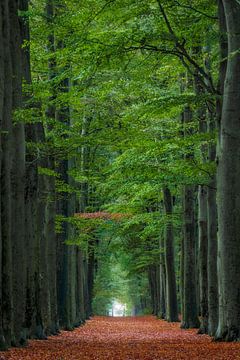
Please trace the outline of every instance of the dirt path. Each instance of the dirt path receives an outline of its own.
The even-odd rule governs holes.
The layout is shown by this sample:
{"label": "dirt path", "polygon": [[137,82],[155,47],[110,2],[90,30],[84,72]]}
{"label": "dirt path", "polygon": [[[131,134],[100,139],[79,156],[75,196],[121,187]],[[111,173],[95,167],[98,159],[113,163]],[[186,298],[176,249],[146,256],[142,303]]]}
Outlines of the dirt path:
{"label": "dirt path", "polygon": [[240,343],[214,343],[208,336],[202,335],[197,335],[195,330],[179,330],[179,324],[171,324],[158,320],[153,317],[146,317],[118,318],[96,317],[88,321],[86,325],[77,329],[72,332],[62,332],[60,336],[52,337],[45,341],[31,341],[26,349],[12,349],[5,354],[0,353],[0,360],[48,360],[91,360],[155,360],[159,359],[164,360],[179,360],[183,359],[190,360],[198,359],[211,360],[240,360]]}

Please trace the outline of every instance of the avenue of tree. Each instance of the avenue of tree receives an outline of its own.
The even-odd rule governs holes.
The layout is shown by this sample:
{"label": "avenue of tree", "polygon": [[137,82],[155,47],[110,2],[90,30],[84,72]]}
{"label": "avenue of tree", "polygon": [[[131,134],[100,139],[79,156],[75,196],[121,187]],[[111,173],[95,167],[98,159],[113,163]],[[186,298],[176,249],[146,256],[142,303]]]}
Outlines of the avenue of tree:
{"label": "avenue of tree", "polygon": [[43,339],[64,329],[70,330],[82,324],[94,313],[106,314],[114,299],[128,304],[134,314],[152,313],[171,322],[179,321],[182,328],[199,328],[199,333],[212,335],[216,340],[231,341],[240,339],[240,92],[240,0],[88,0],[83,3],[76,0],[0,0],[0,286],[0,349],[4,350],[11,346],[24,346],[29,338]]}

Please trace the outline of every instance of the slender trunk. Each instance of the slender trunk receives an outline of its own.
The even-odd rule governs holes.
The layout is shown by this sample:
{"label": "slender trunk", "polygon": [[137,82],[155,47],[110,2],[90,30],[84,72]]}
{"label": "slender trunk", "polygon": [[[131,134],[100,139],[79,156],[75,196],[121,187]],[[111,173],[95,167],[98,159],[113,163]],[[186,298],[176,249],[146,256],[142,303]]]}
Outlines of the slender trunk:
{"label": "slender trunk", "polygon": [[[48,277],[50,296],[50,313],[51,311],[50,330],[49,328],[51,334],[57,334],[59,331],[59,327],[57,305],[57,255],[56,236],[55,229],[56,207],[55,176],[49,176],[46,180],[46,189],[47,197],[45,213],[45,236],[47,239],[48,247],[48,251],[47,255],[49,264],[51,265]],[[48,72],[49,81],[52,81],[56,75],[55,46],[54,32],[52,31],[48,37],[48,49],[50,56],[48,63],[48,67],[49,73]],[[46,112],[46,117],[52,121],[55,119],[56,109],[54,103],[55,97],[54,87],[51,88],[52,95],[49,99],[49,103]],[[46,0],[46,14],[47,24],[49,27],[53,25],[54,11],[54,5],[52,0]],[[48,155],[47,160],[47,168],[53,171],[55,170],[55,161],[54,156]]]}
{"label": "slender trunk", "polygon": [[92,316],[92,301],[93,293],[94,275],[95,256],[95,239],[93,239],[89,241],[88,248],[88,297],[89,295],[88,304],[88,315],[91,316]]}
{"label": "slender trunk", "polygon": [[[208,238],[207,225],[208,221],[207,216],[207,187],[203,185],[199,185],[198,188],[198,235],[197,262],[198,278],[199,282],[198,286],[199,292],[197,295],[197,299],[199,299],[200,319],[200,328],[198,332],[200,334],[204,334],[208,332],[208,266],[207,268],[208,260]],[[207,134],[207,126],[206,111],[205,107],[201,107],[197,111],[197,115],[199,126],[199,134]],[[194,78],[195,91],[196,95],[200,96],[204,94],[204,90],[196,72]],[[201,147],[201,160],[204,165],[207,159],[207,146],[203,144]],[[202,47],[196,47],[195,51],[197,55],[201,55]]]}
{"label": "slender trunk", "polygon": [[89,319],[89,315],[88,311],[89,303],[88,284],[88,268],[87,255],[85,252],[83,261],[84,267],[83,266],[84,288],[84,306],[86,319]]}
{"label": "slender trunk", "polygon": [[84,305],[84,265],[83,258],[84,256],[82,250],[79,248],[78,247],[77,254],[77,282],[78,280],[77,289],[77,293],[78,297],[77,308],[79,312],[79,318],[81,323],[84,323],[86,318],[85,313],[86,311]]}
{"label": "slender trunk", "polygon": [[[208,333],[210,336],[214,336],[216,332],[218,324],[218,307],[219,303],[218,290],[218,282],[217,259],[218,255],[217,232],[217,213],[216,184],[216,175],[214,174],[211,180],[207,189],[207,210],[208,230],[207,228],[208,236],[208,250],[207,259],[208,277],[207,281],[208,285]],[[213,133],[216,128],[216,121],[214,112],[209,112],[208,121],[208,132]],[[208,150],[208,155],[209,161],[215,161],[216,155],[216,148],[215,144],[210,144]]]}
{"label": "slender trunk", "polygon": [[[65,220],[62,225],[62,230],[60,234],[57,234],[58,252],[57,250],[58,258],[58,272],[57,276],[58,296],[58,306],[60,326],[66,329],[72,329],[72,325],[70,321],[71,317],[71,313],[69,287],[69,269],[70,265],[71,251],[70,246],[66,245],[65,242],[68,238],[68,225]],[[66,192],[58,195],[57,206],[57,215],[60,215],[64,217],[68,217],[68,206],[67,201],[68,201]],[[59,165],[57,170],[61,177],[61,180],[68,184],[68,160],[62,160]]]}
{"label": "slender trunk", "polygon": [[[3,116],[4,96],[4,50],[3,41],[4,37],[3,30],[3,24],[4,22],[3,17],[5,12],[4,9],[5,5],[3,1],[0,5],[0,178],[1,180],[2,157],[2,130],[3,125],[2,120]],[[3,251],[2,242],[2,233],[1,216],[0,219],[0,350],[6,350],[6,345],[3,328],[2,320],[3,316],[2,311],[3,304],[2,293],[2,259]],[[0,215],[2,212],[1,203],[2,205],[1,196],[1,190],[0,193]]]}
{"label": "slender trunk", "polygon": [[11,196],[12,192],[11,185],[11,173],[12,155],[11,151],[12,145],[12,108],[13,104],[12,93],[12,79],[13,79],[11,54],[10,45],[10,20],[9,7],[13,5],[13,0],[9,1],[4,1],[3,8],[4,7],[3,28],[4,64],[4,93],[3,106],[2,129],[2,136],[1,189],[1,214],[2,248],[2,321],[4,334],[6,342],[6,346],[10,346],[13,333],[13,328],[12,277],[12,221],[11,223],[12,215]]}
{"label": "slender trunk", "polygon": [[152,311],[153,315],[157,315],[158,313],[158,303],[157,305],[158,301],[157,296],[156,279],[156,269],[154,265],[151,265],[149,268],[148,272],[149,280],[149,284],[151,293],[152,307]]}
{"label": "slender trunk", "polygon": [[[40,255],[38,230],[37,223],[38,207],[38,173],[37,169],[38,165],[38,154],[28,150],[26,154],[26,171],[25,194],[25,244],[27,250],[26,269],[26,294],[25,327],[29,337],[36,337],[38,331],[40,319],[39,308],[39,259]],[[28,85],[31,84],[30,55],[30,50],[29,46],[25,46],[22,50],[22,58],[23,78]],[[25,124],[25,133],[26,141],[36,143],[38,139],[37,134],[37,126],[34,124]],[[21,22],[21,33],[22,39],[29,41],[29,24],[27,18],[23,18]],[[20,0],[20,8],[23,12],[28,10],[28,0]],[[24,99],[27,104],[28,97]]]}
{"label": "slender trunk", "polygon": [[[38,234],[39,244],[39,280],[39,321],[37,333],[37,337],[40,339],[45,339],[47,335],[51,333],[50,329],[51,325],[51,316],[50,293],[49,275],[53,271],[52,264],[49,260],[48,254],[49,248],[49,242],[55,240],[50,238],[48,233],[46,231],[46,212],[48,201],[48,195],[46,191],[48,189],[48,185],[49,177],[42,174],[38,174],[38,197],[37,218],[36,218]],[[45,132],[42,124],[38,123],[37,128],[38,144],[45,144]],[[38,166],[44,168],[48,168],[48,161],[47,157],[42,157],[38,162]]]}
{"label": "slender trunk", "polygon": [[207,278],[208,280],[207,258],[208,254],[207,221],[207,190],[205,186],[199,186],[198,196],[199,210],[198,216],[199,230],[199,273],[200,295],[200,326],[199,333],[204,334],[208,332],[208,285]]}
{"label": "slender trunk", "polygon": [[193,185],[185,186],[184,197],[184,264],[184,280],[183,303],[183,312],[181,328],[194,328],[199,327],[198,312],[197,307],[196,284],[196,247],[194,210],[195,200],[195,191]]}
{"label": "slender trunk", "polygon": [[[184,264],[183,268],[184,274],[183,305],[182,328],[195,328],[199,326],[197,303],[196,275],[196,247],[195,224],[195,189],[193,185],[186,185],[184,189],[183,203],[184,217],[184,242],[183,246],[184,256]],[[185,125],[192,121],[192,113],[190,109],[186,108],[183,116]],[[186,155],[186,160],[193,158],[193,154]]]}
{"label": "slender trunk", "polygon": [[[217,224],[217,208],[216,203],[211,204],[212,224],[209,223],[209,232],[211,232],[211,238],[208,240],[212,242],[209,246],[209,253],[211,250],[211,257],[212,261],[209,265],[209,313],[211,320],[209,323],[209,334],[215,336],[219,324],[220,328],[224,322],[224,311],[219,312],[219,310],[223,305],[223,299],[220,291],[222,278],[220,274],[221,265],[219,256],[218,255],[218,251]],[[228,45],[226,21],[223,4],[222,0],[218,0],[218,13],[220,33],[219,41],[220,47],[220,63],[219,70],[218,91],[220,96],[217,98],[216,105],[216,124],[211,121],[209,125],[213,130],[217,126],[218,134],[217,150],[210,147],[209,152],[209,158],[214,160],[217,152],[217,160],[219,156],[221,127],[222,105],[225,79],[226,75],[228,51]],[[217,201],[216,191],[212,190],[209,190],[209,199],[215,197],[214,201]],[[215,176],[211,185],[213,189],[217,187],[217,179]],[[217,263],[215,262],[215,258],[217,259]]]}
{"label": "slender trunk", "polygon": [[218,250],[217,241],[217,218],[216,195],[216,180],[214,175],[214,180],[210,182],[207,192],[208,230],[208,256],[207,254],[208,262],[208,333],[210,336],[214,336],[216,332],[218,324],[218,282],[217,259],[217,254]]}
{"label": "slender trunk", "polygon": [[155,275],[156,281],[155,279],[156,283],[156,292],[157,306],[156,315],[158,316],[160,309],[160,269],[159,264],[156,264],[155,267],[156,277]]}
{"label": "slender trunk", "polygon": [[[57,272],[57,261],[56,257],[57,253],[56,243],[55,222],[56,211],[55,190],[55,180],[54,176],[48,176],[46,183],[45,191],[47,194],[47,198],[45,212],[45,236],[47,240],[47,245],[48,249],[47,254],[47,261],[50,266],[48,275],[48,279],[50,302],[50,313],[49,330],[52,335],[59,333],[59,328],[57,308],[57,280],[56,276]],[[48,169],[55,170],[55,165],[53,159],[48,158],[48,163],[47,165]]]}
{"label": "slender trunk", "polygon": [[[25,244],[25,201],[24,197],[25,183],[25,137],[24,124],[19,122],[13,125],[13,135],[12,160],[11,182],[12,190],[12,241],[13,251],[12,255],[14,260],[13,275],[13,293],[14,321],[14,337],[12,340],[12,345],[22,345],[26,343],[26,334],[24,333],[25,311],[26,279],[26,267]],[[11,44],[13,79],[14,77],[13,88],[13,111],[21,108],[23,104],[22,91],[22,64],[21,57],[22,53],[21,48],[24,40],[21,36],[20,25],[20,20],[18,16],[17,2],[10,9],[11,13]]]}
{"label": "slender trunk", "polygon": [[184,282],[184,247],[184,236],[182,233],[181,240],[181,250],[180,267],[180,293],[181,311],[181,317],[183,320],[184,316],[184,287],[185,289]]}
{"label": "slender trunk", "polygon": [[159,278],[160,288],[160,301],[159,312],[158,314],[159,318],[164,319],[166,318],[166,270],[165,266],[164,249],[164,237],[160,237],[159,241],[160,257],[159,273],[160,279]]}
{"label": "slender trunk", "polygon": [[169,188],[165,187],[163,190],[165,211],[167,216],[168,216],[167,223],[165,231],[165,256],[166,278],[166,320],[173,322],[178,321],[178,307],[177,302],[176,283],[175,266],[174,243],[174,232],[173,225],[171,217],[173,213],[173,209],[172,198]]}

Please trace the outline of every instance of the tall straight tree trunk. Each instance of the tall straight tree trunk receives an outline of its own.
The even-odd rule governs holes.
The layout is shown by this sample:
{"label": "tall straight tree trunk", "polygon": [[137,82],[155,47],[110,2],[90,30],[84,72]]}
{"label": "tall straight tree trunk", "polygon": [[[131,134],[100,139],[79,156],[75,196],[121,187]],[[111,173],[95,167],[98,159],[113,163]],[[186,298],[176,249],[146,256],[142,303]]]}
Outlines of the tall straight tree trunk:
{"label": "tall straight tree trunk", "polygon": [[[182,250],[184,254],[183,275],[183,282],[184,286],[183,291],[183,310],[181,328],[195,328],[199,326],[197,303],[196,274],[196,247],[195,224],[195,187],[192,185],[187,185],[184,187],[183,204],[184,216],[183,221],[184,235],[183,248]],[[191,110],[187,107],[184,112],[183,116],[185,125],[192,121],[192,114]],[[192,158],[193,154],[186,154],[186,160]]]}
{"label": "tall straight tree trunk", "polygon": [[[217,153],[217,158],[219,157],[221,130],[222,105],[223,99],[224,85],[226,74],[227,67],[228,47],[227,30],[225,13],[222,0],[218,0],[218,10],[219,26],[220,34],[219,38],[220,50],[220,63],[219,70],[218,91],[221,96],[218,97],[216,103],[216,115],[217,119],[216,124],[218,132]],[[214,258],[214,254],[218,254],[217,259],[217,265],[211,263],[212,271],[209,270],[209,275],[211,278],[209,280],[209,286],[211,286],[211,291],[213,291],[213,295],[211,300],[209,300],[209,307],[212,303],[212,310],[210,313],[210,317],[212,313],[214,317],[214,323],[213,328],[212,335],[216,335],[217,328],[222,326],[225,322],[224,317],[224,310],[220,311],[220,308],[223,308],[223,300],[221,292],[220,292],[222,277],[220,273],[221,265],[221,258],[219,257],[218,244],[218,239],[216,238],[216,243],[214,243],[214,237],[212,242],[211,247],[213,247],[213,251],[211,254],[211,258]],[[217,301],[214,302],[215,293],[216,291],[214,287],[216,283],[218,287]],[[217,187],[217,179],[215,177],[213,187]],[[217,209],[215,215],[211,208],[211,214],[217,217]],[[213,275],[217,268],[218,272],[218,276]],[[212,151],[212,156],[214,155]],[[213,222],[213,227],[215,225]],[[216,306],[218,306],[216,311]],[[209,333],[211,335],[210,330]]]}
{"label": "tall straight tree trunk", "polygon": [[148,270],[149,284],[151,293],[152,307],[152,311],[153,315],[158,315],[158,305],[157,290],[157,286],[156,281],[157,283],[156,274],[156,268],[154,265],[150,265]]}
{"label": "tall straight tree trunk", "polygon": [[[3,18],[3,14],[5,13],[4,9],[5,5],[4,2],[1,2],[0,7],[0,178],[1,180],[2,157],[2,128],[3,124],[2,121],[3,117],[4,95],[4,51],[3,40],[4,42],[3,25],[4,21]],[[2,312],[3,308],[2,289],[2,267],[3,263],[2,258],[3,254],[2,249],[3,251],[2,244],[2,233],[1,216],[0,219],[0,350],[6,350],[6,345],[3,328],[2,320],[3,316]],[[0,215],[2,212],[1,189],[0,191]]]}
{"label": "tall straight tree trunk", "polygon": [[[204,185],[199,185],[198,188],[198,255],[197,253],[198,264],[199,294],[200,295],[196,297],[199,299],[200,317],[200,328],[198,332],[200,334],[206,334],[208,331],[208,230],[207,226],[208,222],[207,215],[207,187]],[[199,134],[206,134],[208,129],[207,128],[207,120],[206,111],[205,107],[201,106],[196,113],[198,119],[199,129]],[[204,90],[196,72],[194,78],[195,91],[196,95],[200,96],[204,94]],[[208,146],[201,144],[201,160],[203,164],[206,163]],[[196,47],[195,51],[197,55],[201,55],[202,50],[201,47]]]}
{"label": "tall straight tree trunk", "polygon": [[1,221],[2,243],[2,324],[6,342],[6,346],[10,346],[13,333],[13,329],[12,276],[12,202],[11,193],[12,195],[11,180],[11,175],[12,155],[11,151],[12,147],[12,108],[13,104],[12,93],[13,90],[12,85],[13,78],[11,52],[10,46],[11,42],[10,37],[10,13],[9,8],[14,5],[14,0],[6,1],[1,2],[4,16],[2,26],[3,31],[4,63],[4,84],[2,128],[2,144],[1,179]]}
{"label": "tall straight tree trunk", "polygon": [[[24,325],[27,332],[27,337],[37,337],[36,332],[39,325],[39,258],[40,254],[39,249],[39,240],[37,222],[36,224],[38,205],[38,160],[38,153],[29,151],[26,152],[26,171],[25,194],[25,246],[27,250],[26,269],[26,283],[25,296],[26,300],[25,321]],[[30,50],[29,46],[24,46],[22,49],[22,59],[23,77],[26,84],[31,85],[30,55]],[[25,140],[37,144],[37,128],[35,124],[25,124]],[[23,40],[29,41],[29,25],[28,20],[25,16],[21,22],[21,36]],[[20,0],[20,10],[24,11],[28,11],[28,0]],[[28,95],[23,100],[27,102],[29,100]]]}
{"label": "tall straight tree trunk", "polygon": [[[49,176],[46,182],[46,191],[48,195],[46,204],[45,213],[45,227],[44,229],[47,240],[48,251],[47,254],[47,260],[48,264],[51,264],[48,275],[49,294],[50,298],[50,315],[49,328],[50,334],[56,335],[59,331],[59,327],[57,305],[57,258],[56,260],[57,252],[56,242],[55,223],[56,212],[55,185],[55,179],[53,176]],[[48,158],[48,169],[55,170],[55,165],[53,159]]]}
{"label": "tall straight tree trunk", "polygon": [[[12,158],[11,184],[12,188],[12,241],[13,251],[12,255],[14,260],[13,275],[13,293],[14,321],[14,337],[12,340],[12,345],[22,345],[26,343],[26,334],[24,333],[26,288],[26,267],[25,234],[25,200],[24,196],[25,186],[25,137],[24,124],[19,122],[13,125],[13,137]],[[21,20],[18,16],[18,9],[16,1],[11,7],[11,41],[12,65],[14,82],[13,83],[13,111],[21,108],[23,104],[22,91],[22,64],[21,57],[22,53],[21,48],[23,44],[24,38],[21,38],[22,34],[20,30]]]}
{"label": "tall straight tree trunk", "polygon": [[[208,237],[208,253],[207,257],[208,261],[208,333],[210,336],[214,336],[216,332],[218,324],[218,282],[217,259],[217,254],[218,250],[217,241],[217,217],[216,194],[216,179],[214,175],[214,179],[211,181],[207,190],[207,199]],[[214,147],[214,153],[215,151],[215,145]]]}
{"label": "tall straight tree trunk", "polygon": [[[46,183],[47,200],[45,216],[46,216],[45,223],[45,235],[48,240],[48,261],[51,266],[49,274],[50,305],[51,312],[50,331],[51,334],[57,334],[59,331],[59,327],[57,303],[57,251],[55,226],[56,210],[56,195],[55,176],[48,176]],[[54,31],[52,30],[48,37],[48,51],[50,55],[50,58],[48,62],[48,76],[50,83],[56,77],[55,42]],[[48,119],[52,121],[55,120],[56,107],[54,101],[56,98],[54,87],[53,85],[51,91],[52,93],[49,99],[48,106],[46,110],[46,115]],[[51,28],[53,26],[54,12],[54,4],[53,0],[46,0],[46,10],[45,8],[47,25]],[[47,155],[47,168],[55,172],[55,158],[51,155]],[[49,128],[51,130],[50,125]]]}
{"label": "tall straight tree trunk", "polygon": [[191,185],[186,185],[184,191],[184,245],[183,249],[184,255],[184,278],[183,301],[183,314],[181,328],[195,328],[199,327],[198,312],[197,305],[196,282],[196,248],[195,225],[195,215],[194,211],[195,203],[195,188]]}
{"label": "tall straight tree trunk", "polygon": [[[221,280],[221,276],[219,276],[217,268],[218,252],[217,227],[217,208],[216,189],[217,185],[216,176],[214,176],[208,187],[208,298],[209,314],[208,331],[209,335],[214,336],[216,333],[218,325],[219,307],[219,301],[221,304],[221,296],[219,300],[218,288],[218,284]],[[218,90],[219,94],[223,95],[225,77],[226,73],[228,47],[226,22],[222,0],[218,0],[218,15],[220,26],[220,59],[221,57],[219,72],[219,77]],[[216,114],[216,119],[213,111],[210,111],[208,125],[208,129],[209,133],[214,132],[218,127],[218,133],[220,137],[222,102],[222,97],[217,99]],[[210,161],[215,161],[216,157],[216,146],[211,144],[208,152]]]}
{"label": "tall straight tree trunk", "polygon": [[[64,219],[62,233],[57,235],[58,249],[58,295],[58,305],[60,320],[60,325],[66,329],[72,330],[75,325],[74,319],[76,315],[75,304],[76,299],[75,296],[76,277],[77,271],[76,266],[72,263],[75,261],[76,249],[74,246],[65,244],[65,242],[73,237],[73,230],[70,224]],[[74,215],[75,209],[75,197],[63,191],[61,194],[58,194],[57,209],[57,214],[67,218]],[[68,173],[71,167],[70,160],[60,159],[58,168],[57,169],[61,179],[64,183],[69,185],[72,182]],[[66,105],[61,105],[59,109],[56,112],[56,120],[63,124],[70,125],[70,108]],[[69,79],[64,79],[61,83],[59,89],[60,92],[65,93],[69,91]],[[62,44],[58,45],[62,47]]]}
{"label": "tall straight tree trunk", "polygon": [[208,222],[207,215],[207,191],[206,186],[199,185],[198,198],[199,210],[198,214],[199,234],[199,274],[200,296],[200,316],[201,314],[200,322],[200,326],[199,333],[204,334],[208,333],[208,271],[207,267],[208,251],[208,245],[207,220]]}
{"label": "tall straight tree trunk", "polygon": [[165,253],[164,246],[164,238],[162,235],[159,240],[159,248],[160,252],[159,263],[159,276],[160,292],[159,297],[160,295],[159,303],[160,301],[159,308],[159,312],[158,314],[159,318],[164,319],[166,318],[166,275],[165,260],[164,251]]}
{"label": "tall straight tree trunk", "polygon": [[219,255],[220,259],[219,263],[221,278],[219,292],[221,300],[219,310],[219,324],[216,336],[218,339],[233,340],[240,339],[240,309],[239,305],[240,301],[240,269],[239,265],[240,251],[240,188],[239,184],[240,170],[240,82],[240,56],[239,52],[240,36],[240,4],[235,0],[223,0],[228,36],[228,59],[226,76],[224,90],[219,151],[219,161],[217,177],[218,189],[218,211],[219,233]]}
{"label": "tall straight tree trunk", "polygon": [[[208,239],[207,270],[208,280],[207,278],[208,290],[208,333],[210,336],[214,336],[216,332],[218,324],[218,307],[219,303],[218,290],[218,277],[217,262],[218,254],[217,231],[217,210],[216,187],[217,187],[216,180],[216,175],[214,174],[207,188],[207,233]],[[210,111],[208,115],[208,132],[213,133],[216,129],[216,120],[214,111]],[[210,144],[208,148],[208,157],[209,161],[215,161],[216,157],[216,148],[215,144]]]}
{"label": "tall straight tree trunk", "polygon": [[157,316],[158,316],[160,309],[160,269],[159,264],[157,264],[155,265],[156,277],[156,284],[157,300]]}
{"label": "tall straight tree trunk", "polygon": [[[57,250],[58,262],[57,287],[58,289],[58,306],[60,326],[65,329],[72,330],[72,325],[70,321],[71,317],[71,313],[69,291],[69,272],[70,250],[70,246],[66,245],[65,242],[68,238],[68,225],[65,220],[62,225],[62,230],[60,234],[57,234],[58,252]],[[57,207],[57,215],[60,215],[64,217],[68,217],[68,213],[67,194],[65,193],[58,194]],[[57,169],[61,177],[60,179],[66,183],[68,183],[68,160],[62,160],[59,165]]]}
{"label": "tall straight tree trunk", "polygon": [[181,317],[183,320],[184,316],[184,261],[184,235],[182,231],[181,238],[180,251],[181,255],[180,260],[180,294],[181,312]]}
{"label": "tall straight tree trunk", "polygon": [[86,318],[86,311],[84,305],[84,262],[83,258],[84,256],[83,252],[79,247],[77,250],[77,295],[78,299],[77,304],[77,310],[79,313],[78,318],[79,316],[79,321],[82,323],[84,323]]}
{"label": "tall straight tree trunk", "polygon": [[[38,197],[37,216],[36,220],[37,224],[37,229],[39,248],[39,267],[38,271],[39,275],[38,277],[39,287],[39,307],[38,311],[39,315],[39,321],[37,327],[37,337],[40,339],[45,339],[51,332],[51,307],[50,290],[49,277],[51,272],[55,270],[48,255],[49,251],[50,242],[55,240],[55,238],[50,238],[51,233],[47,233],[46,229],[47,213],[46,214],[49,194],[47,193],[48,187],[49,177],[44,174],[38,173]],[[45,131],[42,124],[38,122],[37,126],[37,135],[38,143],[43,146],[46,141],[45,136]],[[48,156],[42,156],[38,162],[38,168],[48,168]]]}
{"label": "tall straight tree trunk", "polygon": [[168,187],[164,187],[163,192],[164,200],[165,212],[168,217],[165,232],[165,256],[166,278],[166,320],[171,321],[169,322],[174,322],[178,321],[178,309],[176,287],[175,262],[174,247],[174,232],[173,225],[171,217],[173,215],[173,211],[172,196]]}
{"label": "tall straight tree trunk", "polygon": [[[84,307],[86,314],[86,318],[90,318],[92,311],[92,297],[93,281],[94,257],[94,253],[92,253],[92,248],[91,244],[88,244],[88,249],[84,255],[83,253],[84,272],[83,270],[84,284]],[[89,194],[88,183],[89,182],[85,181],[81,183],[81,193],[79,201],[79,212],[85,212],[87,207],[89,203]],[[90,150],[88,146],[83,144],[81,148],[81,159],[80,166],[83,176],[88,176],[89,162],[90,154]],[[91,123],[92,118],[83,117],[83,119],[81,135],[83,139],[88,135],[88,130]]]}

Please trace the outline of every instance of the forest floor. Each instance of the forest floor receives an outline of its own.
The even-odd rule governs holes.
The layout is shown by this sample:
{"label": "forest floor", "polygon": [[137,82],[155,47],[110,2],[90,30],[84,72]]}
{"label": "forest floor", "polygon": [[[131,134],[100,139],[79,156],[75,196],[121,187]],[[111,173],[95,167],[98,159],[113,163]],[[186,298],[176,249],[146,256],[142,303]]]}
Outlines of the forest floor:
{"label": "forest floor", "polygon": [[178,323],[168,323],[150,316],[143,317],[129,317],[123,318],[99,317],[95,317],[91,320],[87,321],[86,325],[79,328],[71,332],[63,331],[60,335],[51,337],[47,340],[43,341],[34,340],[29,342],[28,347],[21,349],[12,349],[5,353],[0,353],[0,360],[72,360],[160,360],[179,360],[183,359],[190,360],[200,359],[209,360],[240,360],[240,343],[218,343],[212,341],[211,338],[205,335],[197,335],[195,330],[181,330]]}

